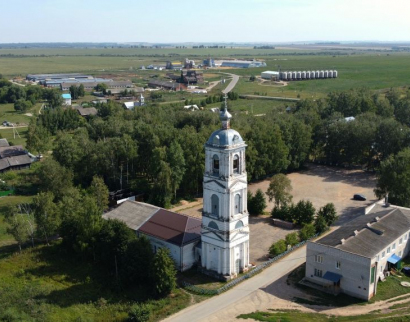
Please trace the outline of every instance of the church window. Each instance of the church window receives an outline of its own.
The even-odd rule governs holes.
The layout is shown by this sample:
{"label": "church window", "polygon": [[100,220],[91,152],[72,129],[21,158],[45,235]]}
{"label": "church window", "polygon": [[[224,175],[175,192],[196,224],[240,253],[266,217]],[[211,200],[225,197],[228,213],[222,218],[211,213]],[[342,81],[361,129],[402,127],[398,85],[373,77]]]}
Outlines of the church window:
{"label": "church window", "polygon": [[244,226],[242,221],[241,220],[237,222],[235,226],[235,230],[236,229],[240,228]]}
{"label": "church window", "polygon": [[219,157],[216,155],[214,155],[213,158],[213,173],[215,174],[219,174]]}
{"label": "church window", "polygon": [[214,229],[218,230],[219,228],[217,224],[213,221],[211,221],[208,225],[208,227]]}
{"label": "church window", "polygon": [[211,210],[212,215],[217,216],[219,216],[219,199],[217,195],[213,194],[211,198],[211,206],[212,212]]}
{"label": "church window", "polygon": [[239,173],[239,156],[237,155],[235,155],[233,159],[233,172],[235,173]]}
{"label": "church window", "polygon": [[240,194],[236,194],[234,199],[234,203],[235,207],[234,212],[235,215],[238,214],[242,212],[241,207],[241,198]]}

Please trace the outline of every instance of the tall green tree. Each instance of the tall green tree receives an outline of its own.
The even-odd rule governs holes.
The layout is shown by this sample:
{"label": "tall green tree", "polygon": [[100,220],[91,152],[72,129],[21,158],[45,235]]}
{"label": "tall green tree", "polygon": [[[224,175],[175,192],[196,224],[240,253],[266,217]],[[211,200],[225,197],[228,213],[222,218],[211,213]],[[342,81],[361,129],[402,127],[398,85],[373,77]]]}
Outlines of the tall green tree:
{"label": "tall green tree", "polygon": [[90,194],[95,198],[97,205],[101,212],[102,212],[108,208],[108,203],[109,191],[102,178],[97,176],[94,176],[90,186],[89,189]]}
{"label": "tall green tree", "polygon": [[155,294],[160,297],[166,296],[172,292],[176,285],[176,273],[175,264],[171,257],[168,248],[160,248],[155,255],[153,262],[152,269],[154,288]]}
{"label": "tall green tree", "polygon": [[33,198],[34,211],[34,215],[39,234],[45,238],[47,245],[49,245],[49,240],[51,236],[57,234],[61,221],[59,214],[58,209],[54,201],[54,197],[53,193],[49,192],[41,192]]}
{"label": "tall green tree", "polygon": [[278,207],[282,205],[290,203],[292,199],[292,195],[290,193],[292,189],[291,183],[290,179],[285,176],[287,175],[281,174],[276,174],[271,178],[270,182],[269,187],[266,193],[268,195],[270,203],[274,199],[275,206]]}
{"label": "tall green tree", "polygon": [[410,148],[406,148],[396,155],[392,155],[380,163],[380,168],[377,174],[377,183],[374,192],[378,198],[382,198],[388,195],[389,201],[394,204],[405,207],[410,207]]}
{"label": "tall green tree", "polygon": [[182,148],[181,147],[178,142],[173,141],[170,146],[167,152],[167,157],[168,163],[171,169],[171,185],[175,201],[176,199],[176,192],[180,185],[182,181],[183,177],[185,173],[185,160]]}
{"label": "tall green tree", "polygon": [[258,215],[263,214],[264,211],[267,205],[266,204],[266,200],[263,191],[260,189],[258,189],[253,197],[252,193],[248,190],[248,210],[251,215]]}
{"label": "tall green tree", "polygon": [[310,201],[300,200],[295,206],[293,210],[293,221],[299,225],[309,224],[313,222],[314,217],[315,213],[315,209]]}
{"label": "tall green tree", "polygon": [[328,226],[332,225],[337,219],[337,213],[335,207],[333,203],[329,203],[324,206],[320,208],[317,214],[317,217],[323,217],[323,218]]}
{"label": "tall green tree", "polygon": [[50,191],[53,193],[56,200],[60,200],[64,195],[65,191],[72,186],[73,173],[68,169],[60,165],[58,162],[51,158],[48,158],[42,162],[36,173],[39,179],[40,190],[45,192]]}
{"label": "tall green tree", "polygon": [[23,244],[29,239],[30,235],[30,228],[28,223],[20,212],[17,207],[11,206],[6,208],[5,215],[5,220],[9,226],[7,229],[7,233],[13,236],[17,243],[19,247],[20,252],[21,252]]}
{"label": "tall green tree", "polygon": [[37,125],[35,121],[30,123],[28,130],[27,145],[26,145],[28,150],[42,154],[49,150],[51,143],[51,136],[48,130],[44,127],[40,125]]}

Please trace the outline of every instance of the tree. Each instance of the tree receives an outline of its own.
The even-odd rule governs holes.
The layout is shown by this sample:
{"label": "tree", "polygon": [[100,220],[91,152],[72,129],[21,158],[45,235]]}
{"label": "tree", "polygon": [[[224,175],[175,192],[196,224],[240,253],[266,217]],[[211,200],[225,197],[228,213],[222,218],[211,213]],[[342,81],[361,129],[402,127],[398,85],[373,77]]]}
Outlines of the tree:
{"label": "tree", "polygon": [[317,214],[317,217],[323,217],[323,218],[328,226],[332,225],[336,220],[337,219],[337,215],[335,207],[333,203],[329,203],[324,206],[325,207],[320,208]]}
{"label": "tree", "polygon": [[102,94],[106,94],[107,89],[107,87],[108,89],[107,84],[103,83],[100,83],[96,85],[95,90],[104,93]]}
{"label": "tree", "polygon": [[278,255],[281,254],[286,251],[287,247],[285,241],[282,239],[274,243],[273,243],[269,249],[269,255],[273,257]]}
{"label": "tree", "polygon": [[174,194],[174,199],[176,199],[176,191],[179,187],[185,173],[185,161],[183,151],[181,147],[178,142],[173,141],[170,146],[168,150],[167,159],[170,167],[172,171],[171,174],[171,184],[172,190]]}
{"label": "tree", "polygon": [[17,111],[24,112],[31,108],[32,106],[32,105],[31,101],[26,100],[22,98],[23,99],[18,99],[14,104],[14,109]]}
{"label": "tree", "polygon": [[79,96],[78,87],[76,85],[72,85],[69,87],[69,91],[71,95],[72,99],[77,99]]}
{"label": "tree", "polygon": [[49,245],[49,237],[56,234],[61,222],[56,204],[53,202],[54,198],[53,193],[49,192],[41,192],[35,196],[33,200],[35,221],[38,228],[39,234],[43,235],[46,241],[47,245]]}
{"label": "tree", "polygon": [[124,285],[131,286],[147,286],[151,287],[153,279],[151,269],[154,260],[154,256],[150,242],[145,236],[143,236],[135,240],[132,240],[128,245],[125,253],[122,259],[122,263],[121,274]]}
{"label": "tree", "polygon": [[318,215],[315,220],[314,224],[316,232],[321,233],[325,232],[328,228],[328,225],[325,218],[321,215]]}
{"label": "tree", "polygon": [[291,183],[290,179],[283,174],[277,174],[271,178],[269,187],[266,193],[268,195],[270,203],[274,198],[275,202],[275,206],[279,207],[279,206],[290,203],[292,199],[292,195],[290,193],[292,189]]}
{"label": "tree", "polygon": [[50,147],[51,137],[50,133],[46,128],[41,125],[37,125],[35,121],[31,121],[28,129],[27,148],[27,149],[33,152],[37,152],[37,153],[41,154],[47,151]]}
{"label": "tree", "polygon": [[294,232],[293,233],[287,234],[285,238],[285,241],[286,245],[290,245],[292,247],[297,244],[299,243],[298,233]]}
{"label": "tree", "polygon": [[80,97],[84,97],[85,95],[85,91],[84,86],[85,85],[81,84],[80,85],[78,88],[78,96]]}
{"label": "tree", "polygon": [[314,236],[316,232],[315,230],[315,226],[311,223],[309,224],[305,224],[299,232],[299,239],[302,241],[308,240]]}
{"label": "tree", "polygon": [[13,236],[17,243],[19,247],[20,252],[21,252],[23,244],[28,240],[30,236],[29,232],[30,227],[29,227],[28,223],[20,212],[17,207],[13,206],[6,207],[5,215],[5,219],[9,226],[7,229],[7,233]]}
{"label": "tree", "polygon": [[293,221],[297,224],[299,225],[308,224],[312,223],[315,213],[315,209],[310,201],[306,201],[302,200],[298,202],[294,208],[293,213]]}
{"label": "tree", "polygon": [[379,171],[377,175],[377,183],[374,192],[378,198],[382,198],[388,195],[389,201],[399,206],[410,207],[410,148],[406,148],[396,155],[392,155],[385,160],[381,162]]}
{"label": "tree", "polygon": [[160,248],[155,255],[153,262],[152,268],[154,287],[154,291],[156,295],[162,297],[168,295],[175,288],[176,284],[176,273],[175,264],[171,257],[168,248]]}
{"label": "tree", "polygon": [[248,210],[251,215],[258,215],[263,214],[263,212],[267,205],[263,191],[260,189],[258,189],[253,197],[252,193],[248,190]]}
{"label": "tree", "polygon": [[249,81],[254,82],[256,79],[257,78],[253,75],[251,75],[249,79]]}
{"label": "tree", "polygon": [[48,102],[50,106],[50,107],[55,108],[62,106],[62,105],[64,101],[60,93],[56,91],[54,91],[49,95],[48,100]]}
{"label": "tree", "polygon": [[41,191],[52,191],[56,199],[60,200],[64,195],[65,190],[72,187],[72,183],[73,175],[72,171],[62,166],[56,161],[51,158],[48,158],[42,162],[40,166],[37,170],[37,175],[39,179],[40,187]]}
{"label": "tree", "polygon": [[89,190],[90,194],[94,197],[98,206],[101,211],[102,212],[108,208],[108,203],[109,191],[102,178],[95,175],[92,180]]}

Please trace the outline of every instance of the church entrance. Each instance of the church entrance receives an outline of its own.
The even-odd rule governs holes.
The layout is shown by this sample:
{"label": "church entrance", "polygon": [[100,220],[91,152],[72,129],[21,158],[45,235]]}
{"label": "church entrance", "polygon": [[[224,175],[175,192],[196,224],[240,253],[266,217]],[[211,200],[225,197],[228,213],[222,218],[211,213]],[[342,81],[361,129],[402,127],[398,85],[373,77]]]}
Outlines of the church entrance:
{"label": "church entrance", "polygon": [[236,273],[240,273],[241,267],[241,259],[237,259],[235,265],[236,263],[236,267],[235,269]]}

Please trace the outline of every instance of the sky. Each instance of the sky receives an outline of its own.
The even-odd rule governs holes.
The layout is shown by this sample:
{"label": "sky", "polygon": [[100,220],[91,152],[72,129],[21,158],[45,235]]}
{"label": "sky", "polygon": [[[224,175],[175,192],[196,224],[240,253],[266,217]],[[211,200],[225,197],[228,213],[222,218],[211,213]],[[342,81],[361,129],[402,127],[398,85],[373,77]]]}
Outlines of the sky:
{"label": "sky", "polygon": [[20,0],[0,0],[0,43],[63,42],[140,42],[163,43],[204,42],[272,42],[323,41],[410,41],[410,0],[208,0],[204,1],[184,0]]}

